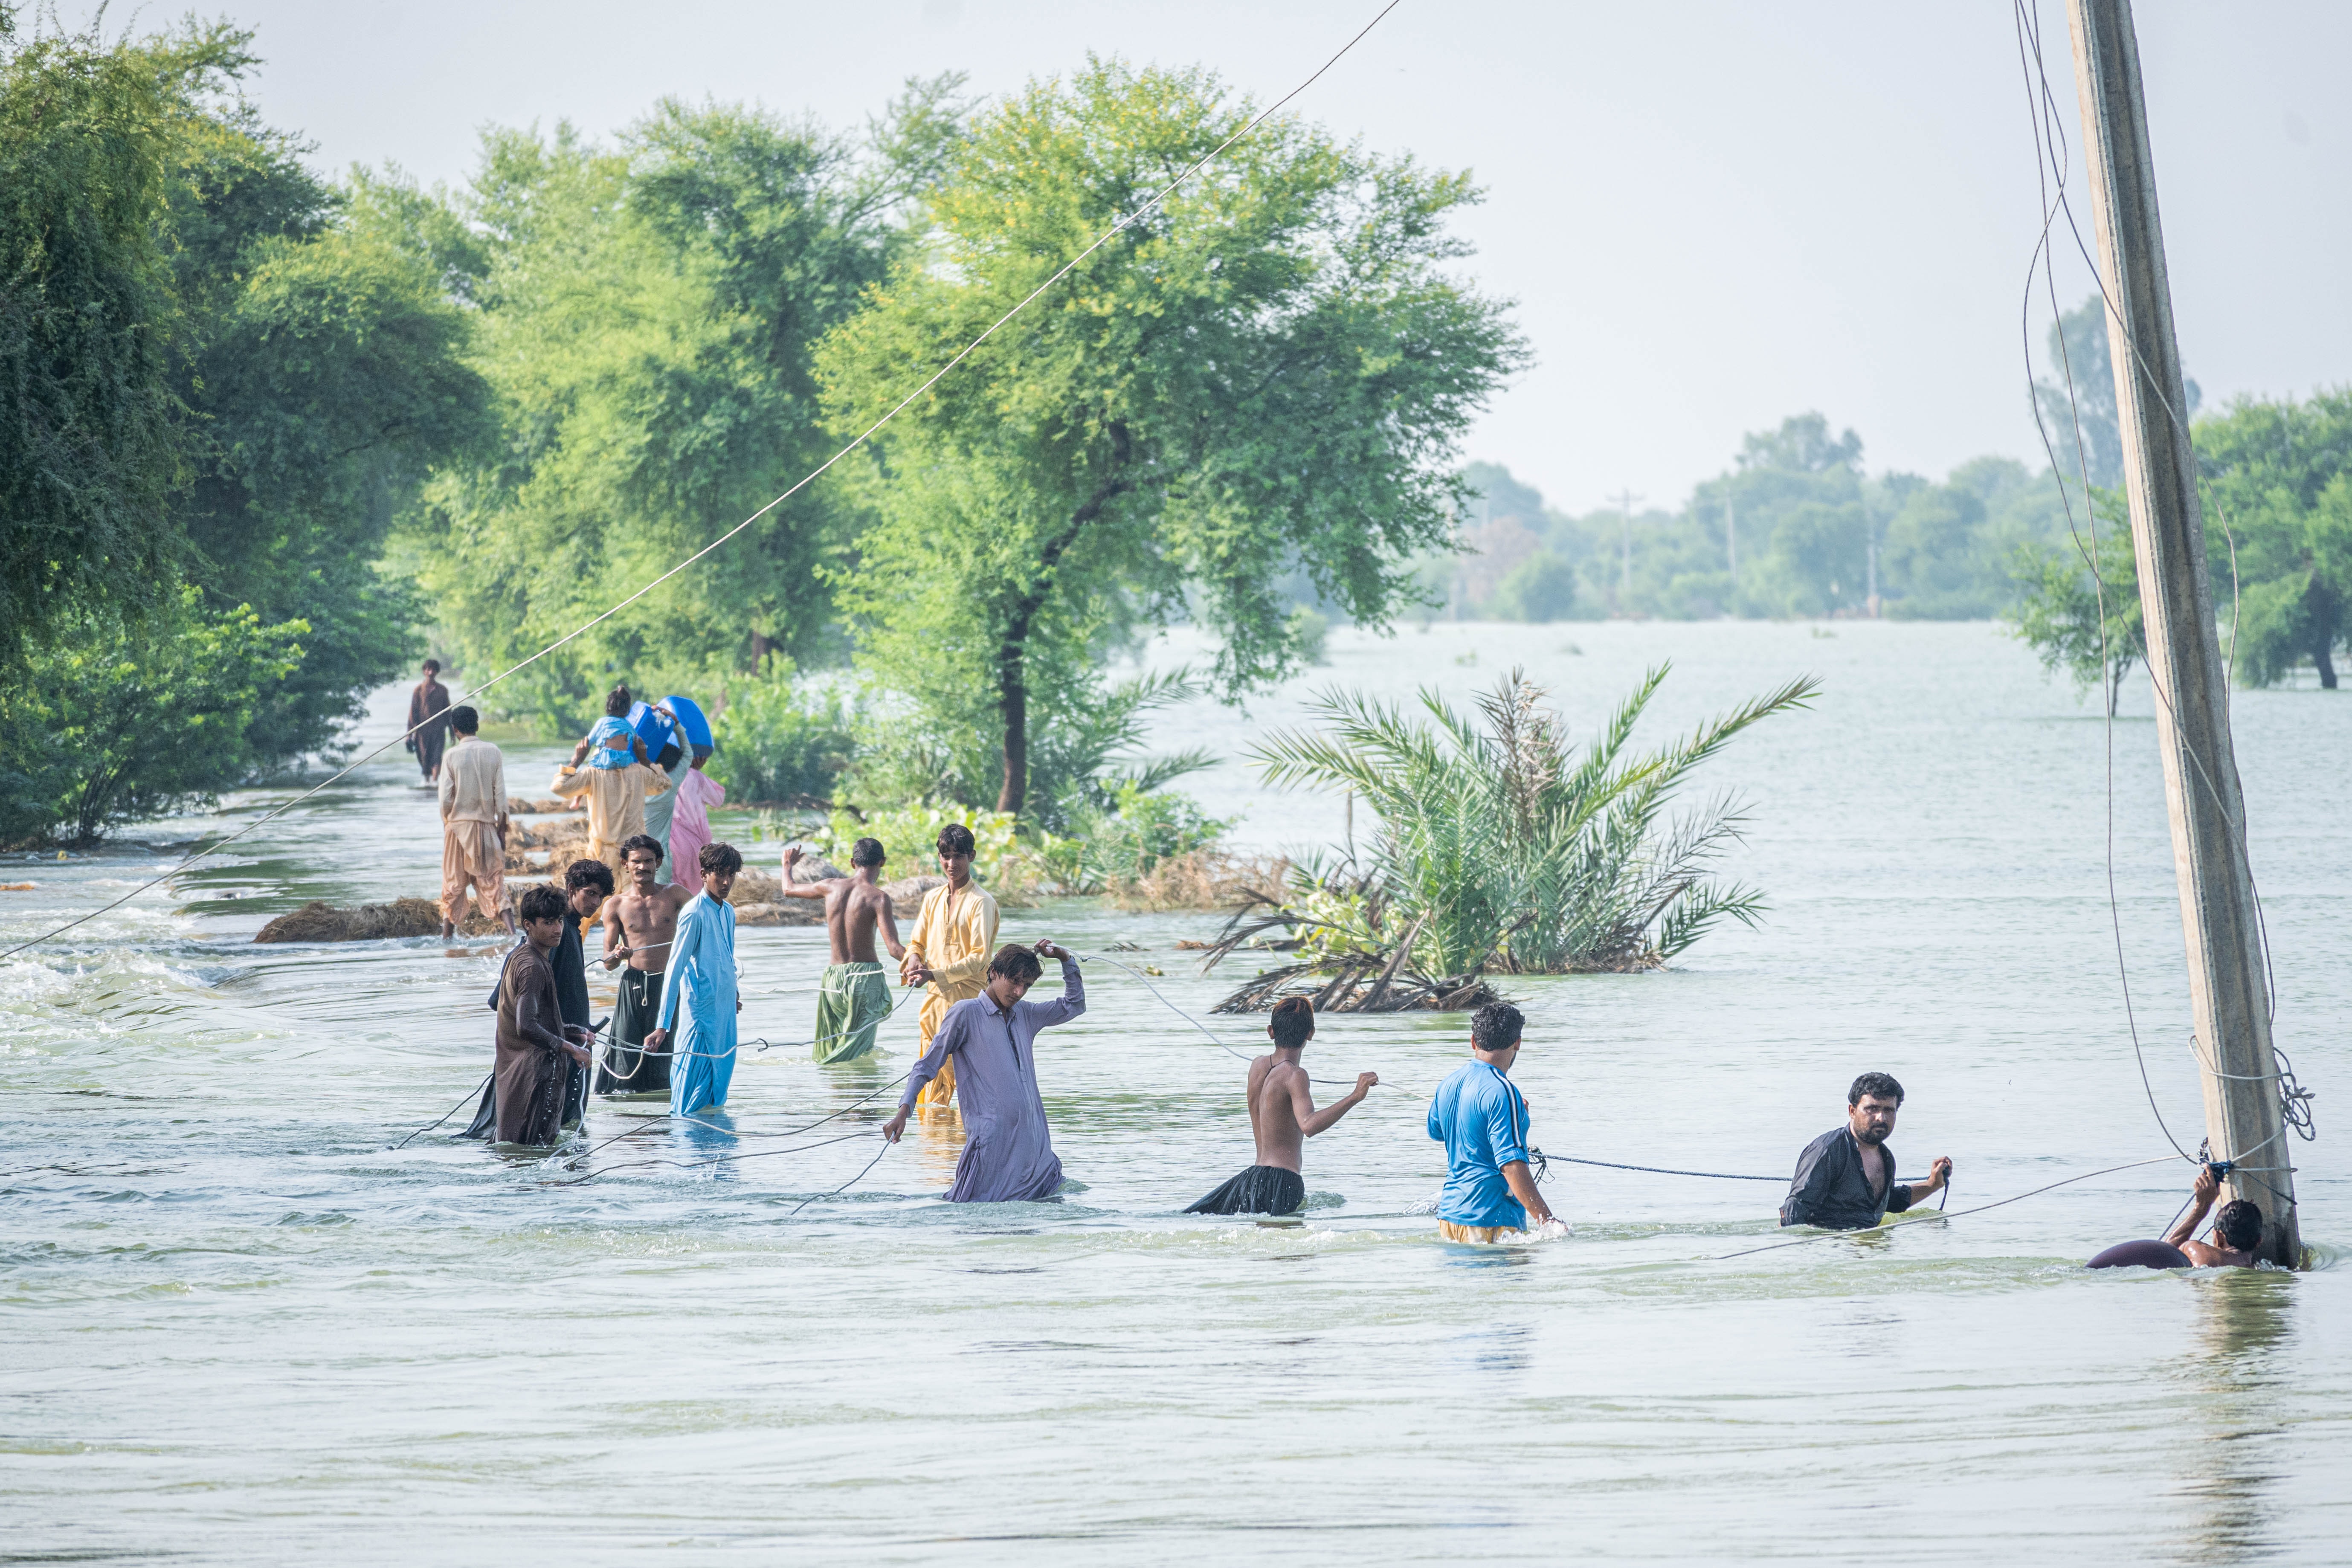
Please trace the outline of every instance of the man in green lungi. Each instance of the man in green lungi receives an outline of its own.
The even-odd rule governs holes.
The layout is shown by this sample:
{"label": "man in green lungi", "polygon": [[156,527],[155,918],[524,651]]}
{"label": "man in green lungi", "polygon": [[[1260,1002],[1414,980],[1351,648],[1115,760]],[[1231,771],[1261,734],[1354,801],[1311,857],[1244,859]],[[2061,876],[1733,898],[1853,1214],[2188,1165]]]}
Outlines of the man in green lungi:
{"label": "man in green lungi", "polygon": [[852,847],[852,875],[795,884],[794,870],[803,853],[797,843],[783,850],[781,879],[784,896],[824,899],[831,960],[821,982],[813,1058],[819,1063],[845,1062],[872,1051],[879,1024],[892,1010],[889,989],[874,947],[877,927],[893,960],[903,958],[905,951],[896,930],[890,895],[878,884],[886,852],[877,839],[864,837]]}

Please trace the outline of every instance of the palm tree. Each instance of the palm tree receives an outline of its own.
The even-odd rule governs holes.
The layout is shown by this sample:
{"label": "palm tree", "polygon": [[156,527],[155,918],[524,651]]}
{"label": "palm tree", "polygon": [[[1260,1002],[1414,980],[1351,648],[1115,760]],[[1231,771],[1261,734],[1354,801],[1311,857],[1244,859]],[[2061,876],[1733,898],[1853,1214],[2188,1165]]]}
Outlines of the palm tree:
{"label": "palm tree", "polygon": [[[1752,924],[1764,908],[1759,891],[1708,877],[1707,865],[1739,836],[1745,817],[1736,799],[1721,794],[1679,820],[1665,815],[1678,784],[1734,736],[1768,715],[1808,705],[1820,682],[1802,677],[1650,752],[1629,752],[1632,731],[1671,667],[1654,667],[1580,756],[1572,752],[1559,717],[1541,705],[1547,692],[1516,669],[1466,716],[1427,689],[1420,696],[1430,722],[1360,695],[1327,692],[1313,704],[1324,727],[1271,736],[1253,756],[1272,784],[1352,791],[1375,811],[1381,824],[1365,866],[1297,868],[1284,900],[1263,896],[1230,924],[1211,962],[1248,942],[1306,953],[1286,974],[1331,973],[1331,1005],[1464,1005],[1484,973],[1561,973],[1633,970],[1664,963],[1726,917]],[[1354,983],[1376,973],[1385,978],[1370,1005]],[[1244,993],[1261,1004],[1277,991],[1263,976]],[[1270,945],[1263,939],[1278,926],[1289,936]]]}

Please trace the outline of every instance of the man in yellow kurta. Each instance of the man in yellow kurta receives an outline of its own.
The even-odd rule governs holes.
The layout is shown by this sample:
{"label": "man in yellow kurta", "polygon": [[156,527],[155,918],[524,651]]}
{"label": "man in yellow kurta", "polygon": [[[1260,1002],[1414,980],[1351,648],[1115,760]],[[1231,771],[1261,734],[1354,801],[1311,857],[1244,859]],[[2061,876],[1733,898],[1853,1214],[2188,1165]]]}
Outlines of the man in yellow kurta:
{"label": "man in yellow kurta", "polygon": [[[927,1052],[950,1007],[982,993],[999,928],[999,910],[992,897],[970,879],[975,842],[970,828],[952,823],[942,829],[936,843],[946,884],[926,893],[902,963],[902,980],[929,987],[919,1016],[919,1055]],[[952,1056],[919,1096],[918,1106],[939,1108],[950,1104],[955,1088]]]}
{"label": "man in yellow kurta", "polygon": [[551,786],[558,797],[572,798],[585,795],[589,821],[589,856],[617,868],[616,875],[626,874],[621,846],[630,837],[646,833],[645,800],[671,787],[667,774],[649,765],[633,763],[623,767],[610,768],[560,768]]}

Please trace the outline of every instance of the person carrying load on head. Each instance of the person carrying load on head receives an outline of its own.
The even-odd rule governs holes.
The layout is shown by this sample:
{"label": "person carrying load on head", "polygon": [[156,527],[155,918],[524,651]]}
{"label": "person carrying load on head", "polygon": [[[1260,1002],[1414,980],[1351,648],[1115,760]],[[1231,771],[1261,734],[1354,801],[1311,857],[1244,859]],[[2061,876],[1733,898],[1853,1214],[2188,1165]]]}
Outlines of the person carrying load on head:
{"label": "person carrying load on head", "polygon": [[649,764],[667,778],[668,789],[650,791],[644,804],[644,834],[664,847],[664,858],[656,869],[656,884],[665,887],[672,885],[673,872],[668,849],[675,811],[680,800],[680,791],[688,773],[700,763],[690,752],[689,742],[667,702],[656,702],[651,708],[668,721],[667,739]]}
{"label": "person carrying load on head", "polygon": [[1523,1014],[1508,1003],[1492,1002],[1479,1007],[1472,1017],[1471,1060],[1444,1079],[1433,1098],[1427,1122],[1428,1135],[1446,1146],[1448,1174],[1438,1209],[1439,1232],[1448,1241],[1485,1244],[1527,1239],[1531,1214],[1537,1228],[1561,1226],[1538,1189],[1530,1173],[1527,1142],[1531,1119],[1527,1101],[1507,1077],[1519,1052],[1524,1028]]}
{"label": "person carrying load on head", "polygon": [[[642,760],[644,742],[628,731],[625,717],[633,701],[625,685],[607,695],[607,717],[575,752],[572,766],[560,772],[551,786],[561,798],[585,797],[589,819],[589,855],[602,861],[619,877],[626,873],[621,847],[626,839],[646,832],[646,802],[649,795],[669,789],[668,776]],[[597,743],[589,768],[580,769],[578,760],[614,725],[618,723],[624,740]]]}
{"label": "person carrying load on head", "polygon": [[694,894],[684,885],[665,885],[656,877],[664,857],[660,844],[648,834],[625,840],[623,849],[630,878],[621,892],[604,905],[605,944],[602,959],[608,971],[624,963],[613,1026],[614,1046],[594,1086],[597,1094],[670,1091],[669,1057],[645,1047],[645,1037],[656,1025],[680,913]]}
{"label": "person carrying load on head", "polygon": [[[923,1087],[951,1059],[962,1058],[959,1105],[966,1136],[948,1202],[1039,1201],[1052,1197],[1063,1184],[1063,1169],[1052,1143],[1035,1070],[1034,1047],[1038,1032],[1084,1014],[1084,991],[1076,958],[1055,943],[1042,941],[1032,948],[1010,943],[992,956],[982,992],[950,1007],[933,1040],[908,1077],[896,1113],[881,1129],[886,1139],[897,1142]],[[1065,988],[1062,997],[1045,1003],[1027,1002],[1024,996],[1043,972],[1039,955],[1059,959]]]}
{"label": "person carrying load on head", "polygon": [[671,1114],[683,1117],[725,1105],[737,1057],[737,1016],[740,1010],[734,954],[736,915],[727,900],[742,863],[740,852],[727,843],[712,843],[699,853],[702,888],[681,910],[666,979],[657,1026],[643,1037],[646,1050],[672,1053]]}
{"label": "person carrying load on head", "polygon": [[1905,1092],[1897,1079],[1884,1072],[1864,1072],[1849,1086],[1847,1123],[1818,1137],[1801,1152],[1780,1218],[1783,1227],[1803,1225],[1831,1229],[1870,1229],[1883,1224],[1886,1213],[1905,1211],[1947,1185],[1954,1165],[1948,1157],[1937,1157],[1926,1182],[1908,1184],[1895,1183],[1895,1161],[1885,1141],[1894,1129]]}
{"label": "person carrying load on head", "polygon": [[1329,1128],[1363,1100],[1379,1080],[1376,1073],[1360,1073],[1352,1090],[1320,1111],[1313,1104],[1310,1082],[1300,1063],[1303,1048],[1315,1031],[1312,1002],[1305,996],[1291,996],[1275,1005],[1267,1029],[1274,1051],[1252,1062],[1248,1081],[1248,1104],[1257,1162],[1185,1210],[1196,1214],[1292,1214],[1301,1207],[1306,1194],[1302,1171],[1303,1141]]}
{"label": "person carrying load on head", "polygon": [[874,948],[877,926],[892,958],[903,961],[908,951],[898,939],[890,895],[878,883],[886,856],[882,844],[873,837],[862,837],[852,847],[852,876],[796,884],[793,875],[803,854],[799,843],[787,846],[782,858],[782,891],[786,897],[824,900],[831,960],[821,980],[812,1051],[814,1061],[828,1064],[856,1059],[873,1050],[879,1024],[892,1010],[891,997]]}
{"label": "person carrying load on head", "polygon": [[[938,834],[937,851],[946,883],[926,893],[901,963],[902,984],[929,987],[918,1020],[920,1050],[927,1054],[949,1010],[959,1003],[980,995],[1001,921],[995,900],[971,879],[976,843],[969,827],[950,823]],[[937,1109],[950,1106],[955,1095],[958,1070],[951,1058],[943,1059],[918,1101],[924,1108]]]}
{"label": "person carrying load on head", "polygon": [[446,941],[455,933],[469,886],[480,913],[501,920],[510,935],[515,930],[514,917],[503,908],[504,847],[508,824],[508,798],[504,785],[502,756],[498,747],[478,738],[478,717],[473,707],[462,705],[449,710],[449,722],[457,740],[443,760],[437,789],[438,808],[444,829],[441,934]]}

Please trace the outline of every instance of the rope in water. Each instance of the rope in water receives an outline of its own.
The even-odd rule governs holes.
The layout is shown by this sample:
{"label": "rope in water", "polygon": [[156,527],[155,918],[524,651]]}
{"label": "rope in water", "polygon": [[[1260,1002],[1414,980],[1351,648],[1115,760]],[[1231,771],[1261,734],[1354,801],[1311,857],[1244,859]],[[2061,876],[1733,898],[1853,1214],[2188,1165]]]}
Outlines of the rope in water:
{"label": "rope in water", "polygon": [[[2017,1195],[1942,1215],[1946,1218],[1957,1218],[1989,1211],[2075,1183],[2147,1165],[2173,1163],[2175,1156],[2168,1154],[2071,1176]],[[1795,1239],[1711,1258],[1706,1261],[1724,1261],[1829,1239],[1873,1234],[1906,1222],[1892,1221],[1853,1231],[1823,1231]]]}
{"label": "rope in water", "polygon": [[[1245,121],[1236,132],[1144,197],[1009,309],[902,399],[804,477],[708,544],[577,627],[466,694],[470,700],[576,639],[715,552],[814,482],[933,388],[1024,310],[1071,274],[1087,258],[1157,210],[1170,195],[1326,75],[1402,1],[1392,0],[1303,81]],[[341,771],[108,903],[0,952],[2,961],[110,911],[308,800],[403,742],[433,720],[427,720],[346,765]]]}

